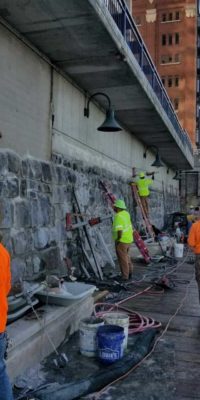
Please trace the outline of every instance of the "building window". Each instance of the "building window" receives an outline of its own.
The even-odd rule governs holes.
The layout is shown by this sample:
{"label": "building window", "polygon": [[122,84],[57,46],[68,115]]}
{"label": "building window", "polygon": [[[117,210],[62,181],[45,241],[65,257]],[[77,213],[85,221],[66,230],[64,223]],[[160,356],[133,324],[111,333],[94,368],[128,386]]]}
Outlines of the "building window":
{"label": "building window", "polygon": [[168,18],[169,21],[172,21],[173,19],[173,14],[174,13],[170,12]]}
{"label": "building window", "polygon": [[176,45],[180,43],[180,40],[179,33],[175,33],[175,43]]}
{"label": "building window", "polygon": [[173,60],[171,55],[169,55],[168,58],[168,62],[171,63],[172,63]]}
{"label": "building window", "polygon": [[180,21],[180,12],[178,11],[174,11],[176,12],[171,12],[167,14],[166,13],[162,13],[161,16],[161,22],[171,22]]}
{"label": "building window", "polygon": [[172,45],[172,34],[169,34],[168,37],[168,44],[171,45]]}
{"label": "building window", "polygon": [[172,81],[173,83],[172,77],[168,77],[168,87],[172,87]]}
{"label": "building window", "polygon": [[178,87],[179,85],[179,77],[177,75],[175,78],[175,86]]}
{"label": "building window", "polygon": [[163,46],[166,45],[166,36],[164,33],[162,36],[162,44]]}
{"label": "building window", "polygon": [[180,99],[176,98],[174,100],[174,108],[177,112],[179,108],[179,100]]}
{"label": "building window", "polygon": [[[162,64],[172,63],[176,63],[180,62],[180,56],[179,54],[175,54],[175,56],[169,55],[161,55],[160,62]],[[175,82],[175,86],[179,86],[179,77],[176,77]]]}
{"label": "building window", "polygon": [[141,25],[141,17],[140,16],[136,16],[135,18],[135,22],[137,26],[140,25]]}
{"label": "building window", "polygon": [[161,77],[162,83],[165,87],[165,77]]}
{"label": "building window", "polygon": [[174,59],[174,61],[175,63],[180,62],[180,54],[175,54]]}

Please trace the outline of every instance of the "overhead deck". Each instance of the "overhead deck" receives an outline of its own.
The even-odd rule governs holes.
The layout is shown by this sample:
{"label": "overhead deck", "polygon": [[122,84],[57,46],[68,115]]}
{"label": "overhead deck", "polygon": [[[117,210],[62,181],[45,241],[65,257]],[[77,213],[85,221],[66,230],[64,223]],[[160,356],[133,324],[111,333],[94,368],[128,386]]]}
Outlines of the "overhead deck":
{"label": "overhead deck", "polygon": [[[187,169],[193,167],[193,156],[190,142],[178,123],[175,113],[171,107],[164,88],[159,86],[160,82],[156,74],[151,76],[151,69],[152,65],[148,64],[142,66],[135,49],[136,41],[131,39],[127,43],[117,24],[116,15],[121,18],[123,14],[118,8],[113,14],[109,6],[111,0],[39,0],[29,1],[19,0],[15,2],[8,0],[0,0],[0,9],[1,23],[12,27],[45,55],[83,90],[89,95],[99,91],[104,92],[110,96],[112,104],[116,111],[116,115],[121,124],[143,142],[144,146],[157,145],[163,160],[174,169]],[[126,15],[127,9],[124,16],[129,22],[128,30],[124,34],[134,29],[133,22],[130,23],[130,15]],[[105,108],[105,99],[99,97],[97,100],[101,106]],[[151,80],[157,78],[153,86]]]}

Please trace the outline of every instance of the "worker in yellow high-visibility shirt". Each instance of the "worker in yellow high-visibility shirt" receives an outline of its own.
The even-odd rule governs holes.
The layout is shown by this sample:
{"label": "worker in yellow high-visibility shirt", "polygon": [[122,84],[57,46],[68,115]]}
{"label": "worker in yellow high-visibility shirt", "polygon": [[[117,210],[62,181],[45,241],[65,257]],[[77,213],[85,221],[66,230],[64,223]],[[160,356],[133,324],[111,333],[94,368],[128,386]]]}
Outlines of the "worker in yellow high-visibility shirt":
{"label": "worker in yellow high-visibility shirt", "polygon": [[140,172],[139,177],[139,178],[136,182],[137,187],[138,191],[141,201],[144,211],[147,217],[149,216],[149,209],[148,198],[150,194],[149,187],[153,182],[152,179],[146,178],[144,172]]}
{"label": "worker in yellow high-visibility shirt", "polygon": [[133,241],[133,229],[131,221],[130,214],[126,210],[126,206],[124,201],[119,199],[114,202],[113,208],[116,214],[115,213],[113,224],[113,239],[115,240],[115,244],[116,252],[121,272],[122,276],[122,280],[127,280],[132,277],[133,267],[131,260],[129,256],[129,252],[130,246]]}

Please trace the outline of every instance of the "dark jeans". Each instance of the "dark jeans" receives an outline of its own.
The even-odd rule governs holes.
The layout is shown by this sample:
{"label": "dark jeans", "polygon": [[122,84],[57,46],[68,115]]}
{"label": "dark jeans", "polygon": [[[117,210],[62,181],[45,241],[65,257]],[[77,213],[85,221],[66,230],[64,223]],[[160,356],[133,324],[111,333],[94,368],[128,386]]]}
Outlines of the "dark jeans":
{"label": "dark jeans", "polygon": [[11,387],[8,376],[6,371],[6,367],[4,359],[5,352],[6,346],[6,334],[4,333],[0,333],[0,400],[13,400],[12,390]]}
{"label": "dark jeans", "polygon": [[196,254],[195,265],[195,275],[198,287],[199,293],[199,303],[200,301],[200,254]]}

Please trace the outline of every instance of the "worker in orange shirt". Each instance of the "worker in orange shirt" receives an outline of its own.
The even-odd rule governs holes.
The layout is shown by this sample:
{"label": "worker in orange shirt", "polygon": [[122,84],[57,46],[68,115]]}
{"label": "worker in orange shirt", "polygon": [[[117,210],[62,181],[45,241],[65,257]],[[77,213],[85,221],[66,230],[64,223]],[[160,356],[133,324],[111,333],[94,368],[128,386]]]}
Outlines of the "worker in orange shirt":
{"label": "worker in orange shirt", "polygon": [[6,331],[7,314],[8,308],[7,297],[11,287],[10,259],[9,253],[0,242],[0,400],[13,400],[12,390],[6,370],[6,367],[4,358],[6,347],[6,334],[5,329]]}
{"label": "worker in orange shirt", "polygon": [[196,214],[196,220],[198,220],[194,223],[192,225],[190,229],[188,239],[188,243],[191,248],[195,254],[196,255],[195,264],[195,275],[198,287],[199,293],[199,302],[200,300],[200,211],[197,216]]}

